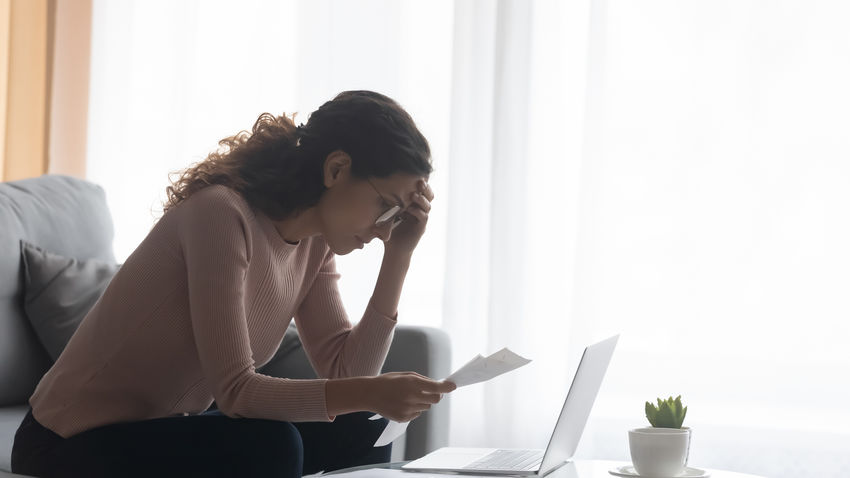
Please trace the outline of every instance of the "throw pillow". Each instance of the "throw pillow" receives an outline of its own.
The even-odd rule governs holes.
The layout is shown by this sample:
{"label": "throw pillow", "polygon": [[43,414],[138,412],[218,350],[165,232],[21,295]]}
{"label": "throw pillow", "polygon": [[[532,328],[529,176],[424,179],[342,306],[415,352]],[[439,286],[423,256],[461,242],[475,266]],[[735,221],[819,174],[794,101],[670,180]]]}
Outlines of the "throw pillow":
{"label": "throw pillow", "polygon": [[24,278],[24,306],[25,312],[42,344],[54,362],[59,356],[84,317],[102,295],[120,265],[94,260],[79,260],[55,254],[22,240],[21,245],[21,255]]}

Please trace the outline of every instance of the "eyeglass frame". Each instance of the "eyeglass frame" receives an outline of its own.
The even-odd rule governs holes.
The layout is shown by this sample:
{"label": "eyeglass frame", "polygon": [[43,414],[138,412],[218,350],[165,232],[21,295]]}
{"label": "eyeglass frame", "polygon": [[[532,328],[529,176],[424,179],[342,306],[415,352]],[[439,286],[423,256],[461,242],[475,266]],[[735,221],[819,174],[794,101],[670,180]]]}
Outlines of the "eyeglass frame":
{"label": "eyeglass frame", "polygon": [[[391,230],[393,229],[405,219],[400,213],[404,211],[401,205],[396,204],[388,209],[377,218],[374,224],[377,227],[383,227],[392,220]],[[367,177],[366,180],[377,194],[378,194],[385,203],[390,204],[392,203],[386,199],[374,184]]]}

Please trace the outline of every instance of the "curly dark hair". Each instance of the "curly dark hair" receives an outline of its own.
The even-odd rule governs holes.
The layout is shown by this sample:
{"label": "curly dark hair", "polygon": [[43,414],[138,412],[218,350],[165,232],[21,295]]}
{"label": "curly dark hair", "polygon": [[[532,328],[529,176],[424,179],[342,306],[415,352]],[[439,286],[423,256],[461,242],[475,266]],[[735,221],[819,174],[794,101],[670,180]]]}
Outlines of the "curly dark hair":
{"label": "curly dark hair", "polygon": [[264,113],[258,118],[251,132],[242,131],[219,142],[220,148],[202,161],[170,175],[179,175],[166,189],[167,199],[163,205],[163,214],[206,186],[216,184],[226,185],[241,193],[248,203],[275,220],[281,220],[316,204],[324,191],[323,168],[326,157],[335,150],[342,150],[352,158],[351,171],[355,178],[386,177],[399,172],[426,177],[432,172],[431,155],[427,140],[419,131],[410,115],[396,102],[387,96],[371,91],[347,91],[339,94],[310,115],[307,123],[296,127],[292,118]]}

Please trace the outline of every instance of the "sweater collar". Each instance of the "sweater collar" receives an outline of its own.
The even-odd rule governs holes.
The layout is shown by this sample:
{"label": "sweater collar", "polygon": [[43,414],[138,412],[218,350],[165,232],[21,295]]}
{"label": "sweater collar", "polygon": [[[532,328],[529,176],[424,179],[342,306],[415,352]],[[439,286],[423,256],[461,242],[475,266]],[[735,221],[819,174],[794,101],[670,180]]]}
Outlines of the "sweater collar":
{"label": "sweater collar", "polygon": [[288,252],[295,249],[305,241],[303,239],[297,243],[291,243],[285,240],[280,234],[275,226],[273,221],[264,213],[258,210],[255,214],[257,216],[262,227],[271,244],[273,245],[274,249],[283,252]]}

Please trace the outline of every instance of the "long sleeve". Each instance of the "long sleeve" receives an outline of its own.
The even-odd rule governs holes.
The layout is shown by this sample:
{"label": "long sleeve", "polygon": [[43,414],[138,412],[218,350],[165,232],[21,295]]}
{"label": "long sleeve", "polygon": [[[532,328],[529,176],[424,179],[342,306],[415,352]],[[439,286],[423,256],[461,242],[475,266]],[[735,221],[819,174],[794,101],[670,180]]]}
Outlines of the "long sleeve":
{"label": "long sleeve", "polygon": [[[368,310],[360,324],[353,329],[345,316],[336,287],[337,273],[326,242],[320,237],[309,238],[296,245],[285,243],[270,217],[252,207],[238,191],[223,185],[211,185],[198,191],[165,213],[124,263],[96,305],[89,311],[56,363],[45,374],[30,399],[34,416],[44,425],[64,438],[104,425],[203,412],[214,401],[227,416],[293,421],[328,421],[326,394],[327,377],[377,374],[388,349],[395,321]],[[254,369],[274,357],[288,326],[295,315],[300,316],[300,331],[321,379],[297,380],[261,375]]]}
{"label": "long sleeve", "polygon": [[336,378],[358,376],[373,376],[379,374],[392,341],[396,320],[381,314],[374,309],[370,302],[361,320],[353,328],[344,309],[337,286],[339,275],[336,270],[334,253],[328,250],[320,271],[294,317],[306,353],[318,375],[323,378]]}
{"label": "long sleeve", "polygon": [[325,380],[292,380],[263,376],[255,371],[245,309],[245,280],[252,254],[252,239],[249,224],[253,214],[248,210],[235,206],[228,190],[209,188],[196,194],[206,196],[185,204],[178,235],[186,264],[191,325],[201,367],[217,404],[225,415],[236,417],[263,418],[293,421],[328,421],[325,396]]}

